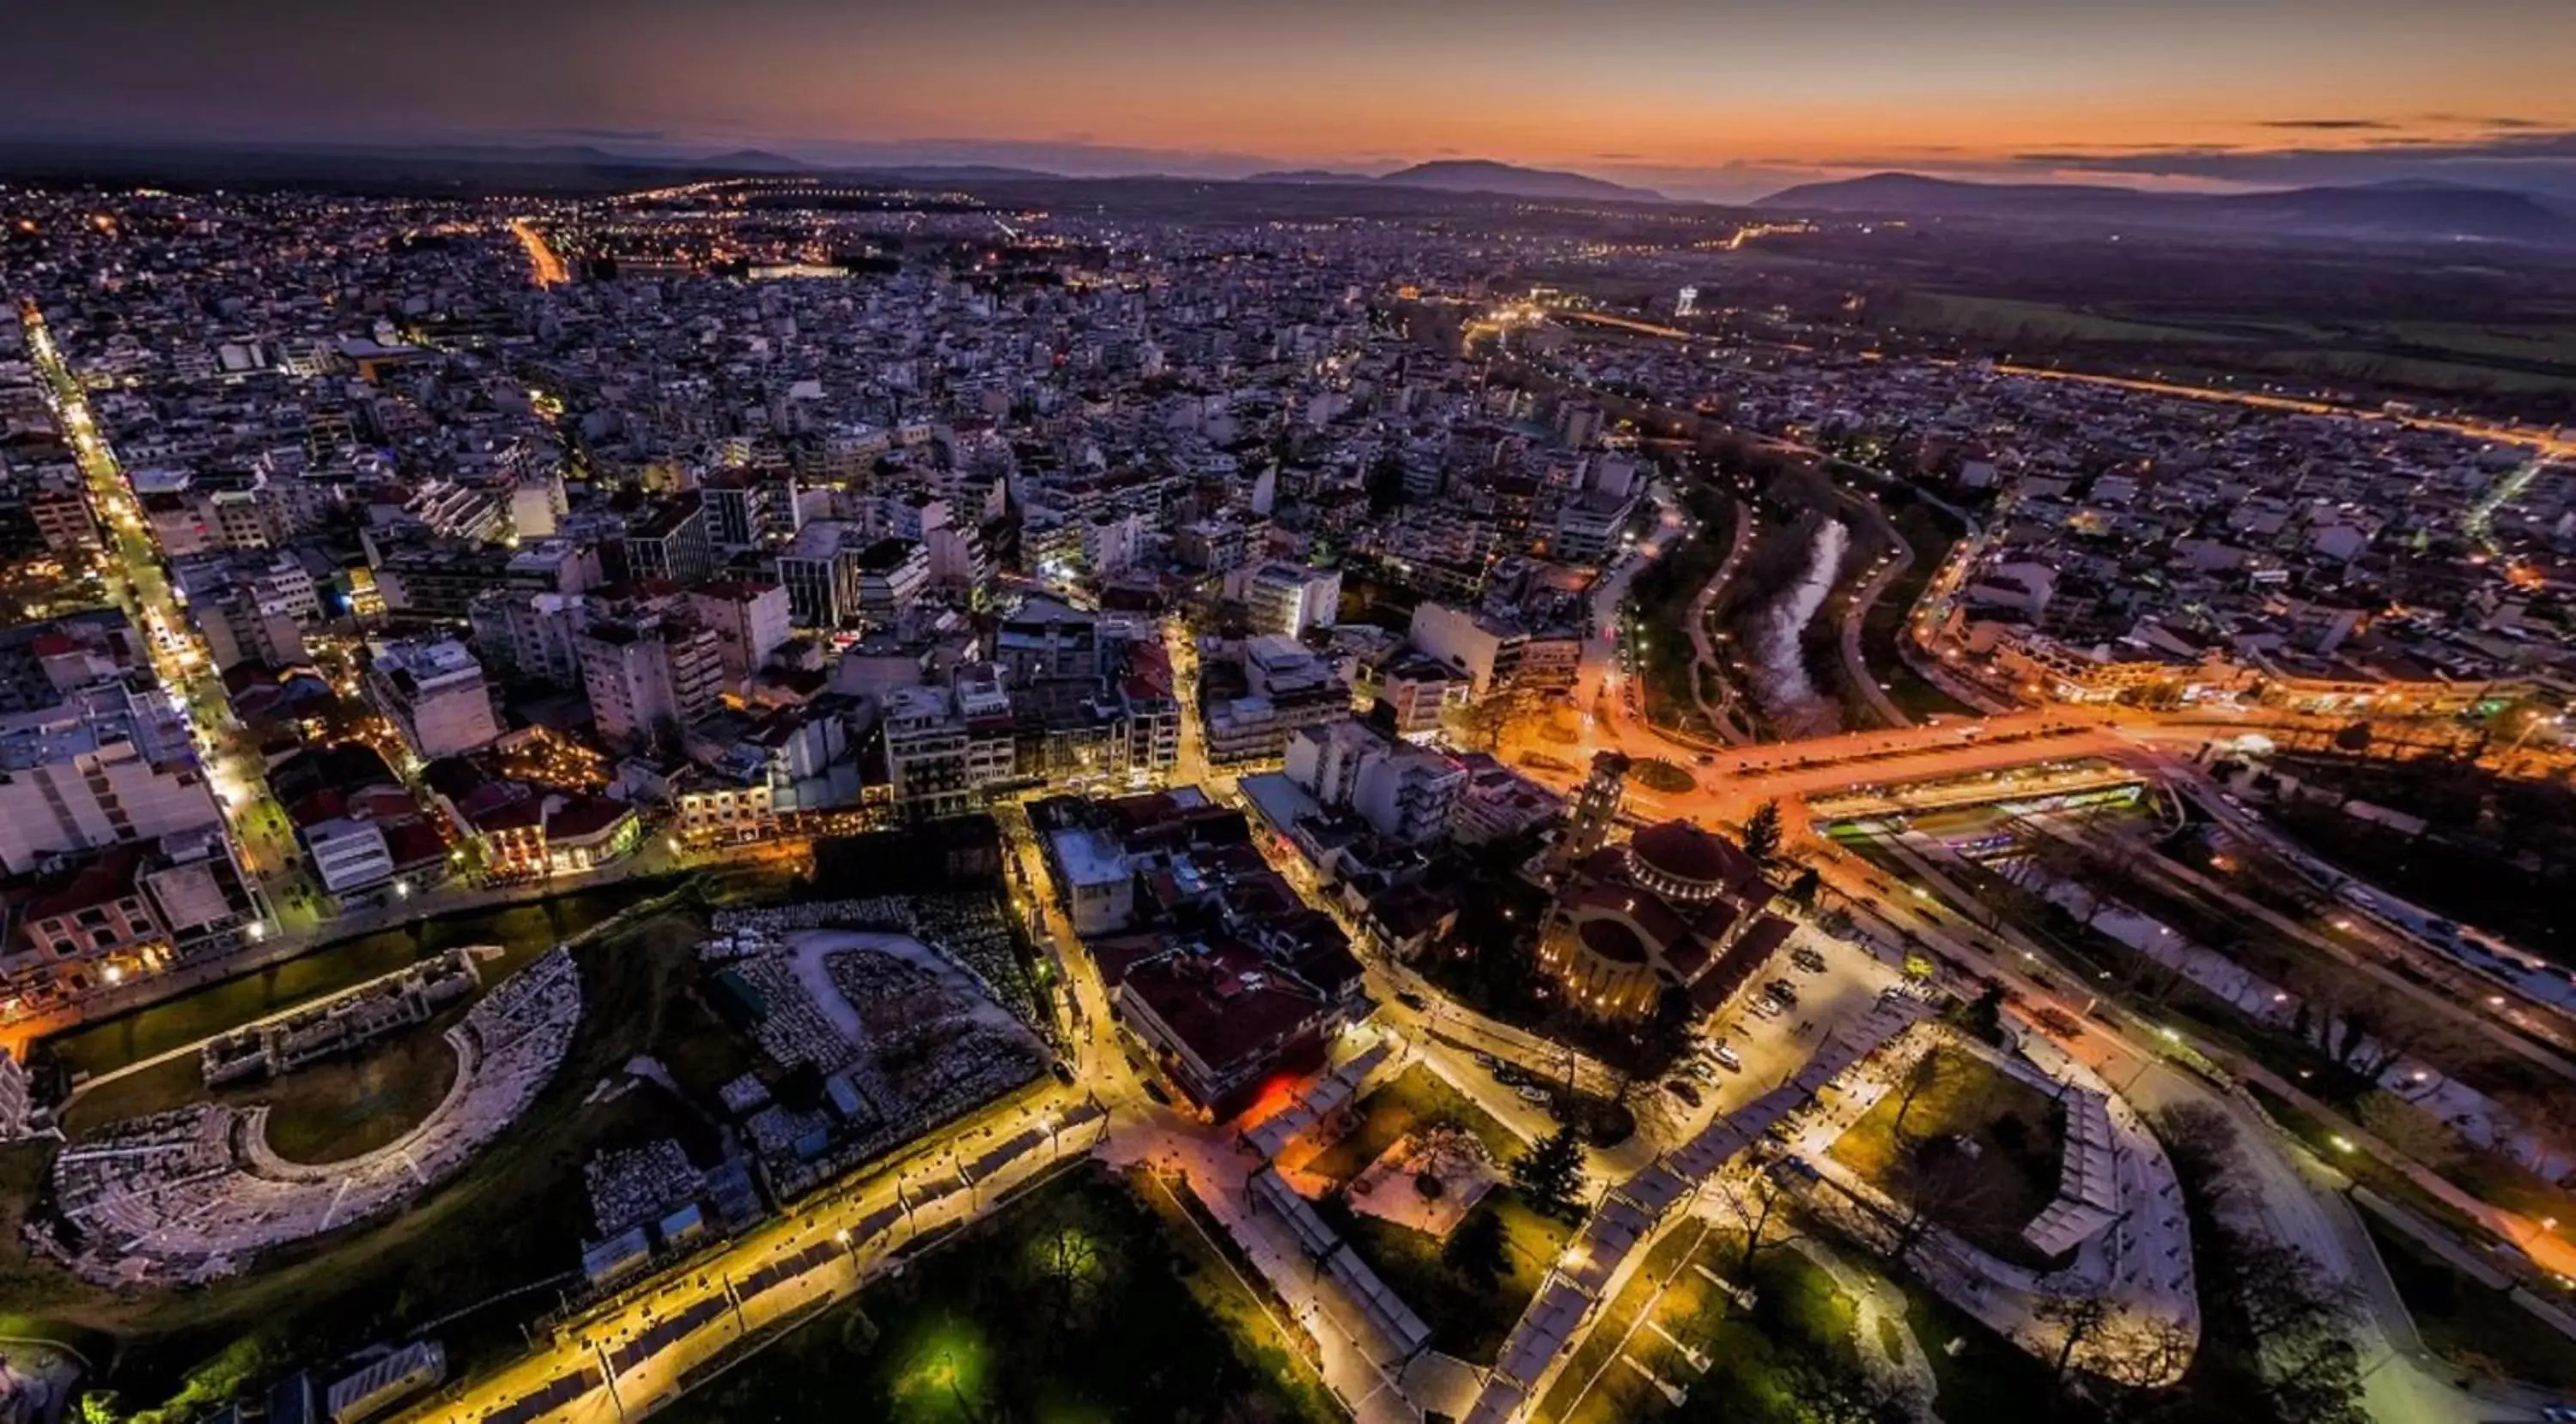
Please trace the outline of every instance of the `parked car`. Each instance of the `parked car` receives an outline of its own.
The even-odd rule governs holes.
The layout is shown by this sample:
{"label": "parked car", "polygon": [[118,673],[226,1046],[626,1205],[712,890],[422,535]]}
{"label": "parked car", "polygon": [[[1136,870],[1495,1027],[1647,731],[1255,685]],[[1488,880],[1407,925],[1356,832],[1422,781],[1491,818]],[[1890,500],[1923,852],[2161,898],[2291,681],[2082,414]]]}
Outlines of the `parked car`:
{"label": "parked car", "polygon": [[1719,1066],[1730,1071],[1741,1072],[1744,1067],[1741,1058],[1728,1044],[1721,1042],[1708,1047],[1706,1057]]}
{"label": "parked car", "polygon": [[1780,1004],[1768,997],[1755,1000],[1751,1010],[1762,1018],[1775,1019],[1781,1016],[1786,1011]]}
{"label": "parked car", "polygon": [[1798,995],[1794,986],[1784,978],[1770,981],[1763,986],[1768,996],[1787,1007],[1795,1008],[1798,1002]]}
{"label": "parked car", "polygon": [[1423,996],[1411,991],[1397,991],[1394,996],[1397,1002],[1416,1012],[1426,1012],[1428,1007],[1427,1002]]}
{"label": "parked car", "polygon": [[1809,973],[1822,972],[1826,966],[1823,957],[1813,949],[1801,946],[1792,952],[1791,961],[1795,968]]}
{"label": "parked car", "polygon": [[1696,1107],[1700,1105],[1700,1096],[1688,1081],[1678,1079],[1667,1079],[1663,1085],[1665,1090],[1689,1106]]}
{"label": "parked car", "polygon": [[1544,1090],[1533,1085],[1524,1084],[1514,1087],[1515,1094],[1526,1101],[1543,1106],[1551,1101],[1549,1094]]}

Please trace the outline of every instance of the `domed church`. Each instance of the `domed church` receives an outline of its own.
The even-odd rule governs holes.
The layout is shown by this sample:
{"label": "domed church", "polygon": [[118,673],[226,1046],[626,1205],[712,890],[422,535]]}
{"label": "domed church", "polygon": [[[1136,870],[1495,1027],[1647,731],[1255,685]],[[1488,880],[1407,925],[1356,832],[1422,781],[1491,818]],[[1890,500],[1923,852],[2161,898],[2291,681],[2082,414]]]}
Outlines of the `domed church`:
{"label": "domed church", "polygon": [[1604,846],[1575,863],[1550,911],[1540,942],[1540,962],[1577,1007],[1606,1018],[1649,1015],[1666,989],[1681,989],[1699,1014],[1713,1010],[1750,978],[1795,929],[1790,921],[1763,911],[1775,892],[1759,865],[1738,844],[1687,821],[1674,820],[1643,829],[1625,843]]}

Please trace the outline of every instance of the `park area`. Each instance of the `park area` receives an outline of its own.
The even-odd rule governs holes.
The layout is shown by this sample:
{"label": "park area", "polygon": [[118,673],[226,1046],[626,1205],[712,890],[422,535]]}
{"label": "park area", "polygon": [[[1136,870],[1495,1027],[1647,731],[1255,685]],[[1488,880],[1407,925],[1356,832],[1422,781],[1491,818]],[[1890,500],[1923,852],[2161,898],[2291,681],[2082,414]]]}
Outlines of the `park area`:
{"label": "park area", "polygon": [[1830,1156],[1898,1203],[1998,1257],[2039,1268],[2047,1266],[2019,1235],[2056,1195],[2063,1144],[2063,1111],[2047,1093],[1963,1048],[1944,1043],[1927,1051],[1832,1145]]}
{"label": "park area", "polygon": [[[1525,1148],[1512,1132],[1426,1066],[1416,1065],[1355,1104],[1344,1133],[1310,1157],[1282,1161],[1282,1172],[1302,1190],[1320,1195],[1318,1209],[1351,1246],[1432,1328],[1434,1348],[1475,1364],[1488,1364],[1572,1236],[1573,1225],[1535,1210],[1508,1182],[1508,1166]],[[1454,1150],[1437,1153],[1439,1185],[1426,1194],[1415,1170],[1424,1143],[1455,1143]],[[1445,1164],[1464,1156],[1482,1160],[1461,1170]],[[1462,1239],[1483,1245],[1473,1251],[1452,1246]]]}
{"label": "park area", "polygon": [[1085,1165],[1038,1187],[996,1215],[958,1232],[741,1365],[656,1413],[673,1424],[737,1424],[767,1420],[860,1419],[910,1424],[966,1424],[983,1420],[1321,1422],[1343,1417],[1308,1363],[1296,1353],[1284,1318],[1241,1274],[1158,1179]]}
{"label": "park area", "polygon": [[1823,1410],[1823,1394],[1850,1388],[1867,1349],[1875,1363],[1903,1353],[1902,1322],[1881,1316],[1868,1342],[1858,1339],[1856,1303],[1803,1251],[1769,1242],[1746,1269],[1742,1234],[1692,1218],[1659,1240],[1544,1396],[1536,1417],[1550,1424],[1641,1424],[1645,1421],[1725,1421],[1729,1424],[1801,1424],[1810,1419],[1848,1417]]}

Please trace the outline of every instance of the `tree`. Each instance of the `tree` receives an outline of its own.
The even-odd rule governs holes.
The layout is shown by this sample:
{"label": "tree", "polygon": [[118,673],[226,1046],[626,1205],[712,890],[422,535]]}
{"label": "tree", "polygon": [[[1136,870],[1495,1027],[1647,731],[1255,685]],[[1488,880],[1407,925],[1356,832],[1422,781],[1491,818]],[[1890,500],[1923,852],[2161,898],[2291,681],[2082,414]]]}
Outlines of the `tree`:
{"label": "tree", "polygon": [[1797,1240],[1798,1236],[1780,1216],[1788,1201],[1788,1193],[1766,1172],[1756,1170],[1741,1188],[1723,1193],[1720,1199],[1741,1228],[1745,1245],[1736,1270],[1740,1281],[1750,1283],[1752,1272],[1761,1251]]}
{"label": "tree", "polygon": [[1472,750],[1491,751],[1500,744],[1505,731],[1519,713],[1517,693],[1499,690],[1484,698],[1468,701],[1454,713],[1454,724],[1462,741]]}
{"label": "tree", "polygon": [[2373,739],[2372,729],[2367,722],[2356,721],[2343,727],[2333,734],[2332,742],[2335,749],[2358,755],[2367,753],[2371,747]]}
{"label": "tree", "polygon": [[1954,1007],[1946,1016],[1948,1021],[1961,1032],[1991,1045],[2000,1045],[2003,1041],[2002,1011],[2005,1001],[2005,991],[1999,983],[1987,980],[1977,998]]}
{"label": "tree", "polygon": [[2376,1088],[2362,1096],[2355,1105],[2356,1120],[2364,1130],[2411,1159],[2438,1170],[2460,1156],[2465,1145],[2459,1135],[2433,1113],[2386,1090]]}
{"label": "tree", "polygon": [[2576,1104],[2565,1093],[2508,1086],[2497,1089],[2491,1096],[2520,1130],[2508,1139],[2527,1146],[2534,1156],[2562,1158],[2576,1156]]}
{"label": "tree", "polygon": [[1771,799],[1760,804],[1745,822],[1742,833],[1743,850],[1758,864],[1768,868],[1778,856],[1783,839],[1781,810],[1777,799]]}
{"label": "tree", "polygon": [[1642,1026],[1638,1059],[1659,1072],[1681,1057],[1691,1045],[1697,1012],[1686,991],[1675,986],[1665,988],[1658,997],[1655,1009]]}
{"label": "tree", "polygon": [[1451,1233],[1440,1252],[1443,1264],[1480,1292],[1491,1292],[1510,1269],[1507,1237],[1500,1213],[1486,1209],[1470,1212]]}
{"label": "tree", "polygon": [[1039,1244],[1040,1271],[1057,1289],[1068,1312],[1090,1295],[1100,1283],[1102,1261],[1097,1240],[1088,1232],[1070,1222],[1057,1225]]}
{"label": "tree", "polygon": [[2132,1391],[2156,1390],[2171,1385],[2188,1369],[2199,1344],[2197,1333],[2182,1322],[2165,1316],[2123,1316],[2096,1335],[2085,1366],[2088,1371],[2111,1383]]}
{"label": "tree", "polygon": [[1784,893],[1788,900],[1803,909],[1812,909],[1821,886],[1821,876],[1818,870],[1811,866],[1802,869],[1789,885]]}
{"label": "tree", "polygon": [[2312,1255],[2287,1242],[2247,1237],[2234,1241],[2235,1254],[2229,1287],[2252,1337],[2266,1342],[2285,1341],[2304,1335],[2339,1333],[2347,1323],[2356,1299],[2352,1287],[2328,1274]]}
{"label": "tree", "polygon": [[1910,1259],[1939,1216],[1955,1221],[1976,1218],[1990,1223],[1996,1203],[1997,1184],[1971,1158],[1941,1142],[1899,1139],[1901,1144],[1894,1167],[1891,1193],[1902,1205],[1889,1255],[1901,1261]]}
{"label": "tree", "polygon": [[1906,1140],[1905,1121],[1918,1099],[1956,1076],[1960,1066],[1947,1050],[1935,1047],[1919,1055],[1907,1071],[1900,1085],[1897,1109],[1891,1128],[1891,1135],[1901,1140]]}
{"label": "tree", "polygon": [[2035,1319],[2063,1333],[2052,1363],[2052,1379],[2062,1386],[2075,1363],[2077,1354],[2115,1321],[2118,1315],[2117,1307],[2106,1297],[2088,1294],[2075,1296],[2052,1296],[2041,1301],[2033,1310]]}
{"label": "tree", "polygon": [[1514,1185],[1537,1211],[1569,1220],[1580,1219],[1585,1181],[1582,1151],[1573,1126],[1567,1123],[1549,1137],[1532,1145],[1514,1161],[1510,1169]]}

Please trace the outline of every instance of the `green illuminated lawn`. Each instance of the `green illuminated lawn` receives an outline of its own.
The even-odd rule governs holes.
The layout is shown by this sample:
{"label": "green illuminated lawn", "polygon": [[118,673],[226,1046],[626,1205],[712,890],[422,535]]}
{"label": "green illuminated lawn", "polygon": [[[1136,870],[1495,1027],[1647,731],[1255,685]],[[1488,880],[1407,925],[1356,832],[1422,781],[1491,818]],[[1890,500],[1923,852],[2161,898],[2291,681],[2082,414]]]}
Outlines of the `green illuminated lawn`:
{"label": "green illuminated lawn", "polygon": [[766,1421],[861,1420],[906,1424],[971,1424],[999,1420],[1084,1424],[1094,1421],[1309,1421],[1341,1418],[1306,1366],[1288,1358],[1269,1316],[1177,1210],[1160,1210],[1140,1193],[1154,1191],[1087,1166],[1057,1180],[917,1259],[899,1276],[885,1279],[654,1415],[673,1424],[762,1424]]}

